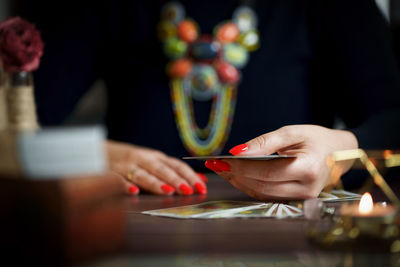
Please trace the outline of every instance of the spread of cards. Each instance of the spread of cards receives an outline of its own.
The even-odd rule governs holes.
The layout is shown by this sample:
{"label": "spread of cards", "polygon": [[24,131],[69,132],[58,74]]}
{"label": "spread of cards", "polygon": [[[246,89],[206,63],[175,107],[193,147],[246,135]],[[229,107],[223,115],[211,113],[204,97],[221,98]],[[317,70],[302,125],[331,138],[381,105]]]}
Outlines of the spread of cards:
{"label": "spread of cards", "polygon": [[[211,201],[193,205],[154,210],[146,211],[142,212],[142,214],[175,218],[187,219],[191,219],[195,218],[200,219],[237,218],[279,218],[298,217],[303,215],[303,212],[297,203],[267,203],[253,202],[231,201],[221,200],[223,201]],[[324,192],[320,193],[320,199],[325,202],[342,201],[359,200],[361,195],[342,190],[334,190],[328,193]]]}

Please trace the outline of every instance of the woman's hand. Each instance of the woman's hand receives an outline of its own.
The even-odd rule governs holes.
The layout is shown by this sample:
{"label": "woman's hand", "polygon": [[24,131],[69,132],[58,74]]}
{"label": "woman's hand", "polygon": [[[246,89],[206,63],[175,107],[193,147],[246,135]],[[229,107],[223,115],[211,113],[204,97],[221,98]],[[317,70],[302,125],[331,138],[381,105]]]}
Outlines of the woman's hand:
{"label": "woman's hand", "polygon": [[[294,125],[283,127],[277,130],[260,136],[246,143],[233,148],[229,151],[235,155],[267,155],[275,153],[297,155],[295,159],[280,159],[268,161],[228,160],[206,160],[206,166],[217,173],[236,187],[251,196],[261,200],[270,199],[304,199],[317,197],[321,191],[330,181],[330,169],[327,164],[327,160],[333,151],[358,148],[357,138],[349,131],[335,130],[313,125]],[[346,172],[351,166],[347,164],[342,167],[342,173]]]}
{"label": "woman's hand", "polygon": [[106,146],[110,168],[124,177],[127,190],[132,194],[139,194],[139,187],[147,191],[160,195],[170,195],[176,192],[182,195],[190,195],[194,193],[193,187],[199,194],[206,194],[207,190],[205,183],[207,179],[204,174],[194,172],[190,166],[180,160],[170,157],[159,151],[119,142],[111,141],[107,141]]}

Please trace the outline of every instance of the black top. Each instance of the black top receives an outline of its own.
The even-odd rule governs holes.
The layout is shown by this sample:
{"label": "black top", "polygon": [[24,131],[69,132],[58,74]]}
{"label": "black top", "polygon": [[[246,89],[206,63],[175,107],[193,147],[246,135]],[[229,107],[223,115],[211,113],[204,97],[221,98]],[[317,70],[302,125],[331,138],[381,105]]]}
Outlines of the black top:
{"label": "black top", "polygon": [[[242,72],[243,78],[239,86],[237,102],[231,133],[223,153],[234,146],[262,134],[290,124],[316,124],[332,128],[335,118],[340,118],[357,136],[361,147],[366,148],[400,147],[400,118],[398,108],[400,100],[400,86],[397,66],[392,47],[389,27],[372,0],[261,0],[254,3],[258,15],[261,46],[259,50],[251,53],[249,62]],[[108,108],[106,121],[110,138],[159,149],[168,154],[179,157],[188,155],[179,138],[174,119],[165,67],[168,60],[163,54],[156,32],[161,6],[166,1],[112,1],[81,2],[77,3],[53,1],[45,9],[33,1],[26,1],[25,6],[29,12],[29,17],[42,31],[46,49],[39,70],[35,73],[36,99],[41,125],[53,125],[62,123],[82,95],[97,78],[104,78],[108,89]],[[230,17],[240,1],[187,0],[181,1],[190,17],[197,21],[203,33],[211,33],[214,26]],[[209,103],[195,106],[195,111],[198,123],[204,126],[209,116]]]}

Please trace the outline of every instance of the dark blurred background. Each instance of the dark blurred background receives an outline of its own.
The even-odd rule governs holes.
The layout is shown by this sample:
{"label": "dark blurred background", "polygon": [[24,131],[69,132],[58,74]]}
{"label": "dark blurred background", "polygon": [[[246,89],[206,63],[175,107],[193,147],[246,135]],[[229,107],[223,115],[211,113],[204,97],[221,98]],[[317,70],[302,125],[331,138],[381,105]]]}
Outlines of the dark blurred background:
{"label": "dark blurred background", "polygon": [[[77,124],[93,124],[102,123],[104,118],[106,107],[106,90],[105,83],[101,80],[97,80],[91,87],[91,88],[80,101],[73,112],[65,122],[66,125]],[[375,0],[382,13],[390,25],[393,35],[393,40],[397,61],[400,65],[400,0]],[[25,1],[15,0],[0,0],[0,22],[8,17],[26,12],[25,7],[20,4]],[[79,9],[79,1],[76,1],[76,9]],[[47,1],[38,1],[43,4]],[[338,128],[342,127],[339,122]],[[50,9],[49,12],[53,12]]]}

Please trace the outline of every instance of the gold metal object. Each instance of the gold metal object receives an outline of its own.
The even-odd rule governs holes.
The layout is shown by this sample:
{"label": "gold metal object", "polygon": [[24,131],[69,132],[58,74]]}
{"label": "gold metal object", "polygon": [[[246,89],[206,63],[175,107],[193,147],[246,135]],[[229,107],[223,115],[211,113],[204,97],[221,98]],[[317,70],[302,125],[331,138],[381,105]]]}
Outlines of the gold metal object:
{"label": "gold metal object", "polygon": [[7,88],[6,79],[6,75],[1,65],[1,61],[0,64],[0,131],[3,130],[7,129],[8,123],[7,105],[6,96],[6,86]]}
{"label": "gold metal object", "polygon": [[135,172],[138,172],[136,171],[140,168],[134,167],[126,174],[126,177],[129,181],[134,182],[133,180]]}
{"label": "gold metal object", "polygon": [[24,174],[21,165],[20,158],[18,154],[17,145],[18,141],[18,137],[15,133],[10,131],[0,130],[0,174],[10,177],[20,177]]}
{"label": "gold metal object", "polygon": [[23,72],[10,73],[5,94],[6,94],[7,107],[8,123],[7,127],[11,130],[18,132],[25,131],[34,131],[39,129],[36,111],[36,106],[34,96],[33,73]]}
{"label": "gold metal object", "polygon": [[400,154],[396,155],[390,155],[386,160],[385,158],[385,163],[386,167],[395,167],[400,166]]}
{"label": "gold metal object", "polygon": [[[364,150],[360,149],[355,149],[353,150],[347,150],[337,151],[333,153],[333,160],[336,162],[340,161],[356,159],[360,160],[367,170],[373,179],[376,185],[378,185],[388,198],[393,204],[400,208],[400,201],[382,176],[372,161]],[[385,159],[385,164],[387,167],[390,163],[390,166],[400,166],[400,154],[398,155],[391,155]]]}
{"label": "gold metal object", "polygon": [[[383,241],[388,246],[388,250],[393,253],[400,253],[400,200],[392,190],[383,177],[382,172],[387,168],[400,166],[400,151],[385,150],[383,151],[365,151],[361,149],[335,151],[327,162],[331,170],[331,179],[332,183],[331,187],[341,187],[341,177],[342,171],[340,162],[354,160],[353,168],[365,168],[372,178],[367,180],[362,189],[370,188],[375,183],[392,203],[395,211],[390,216],[376,217],[359,217],[356,215],[345,215],[339,212],[328,218],[318,220],[310,221],[308,231],[309,238],[321,244],[331,246],[336,244],[340,247],[347,244],[351,246],[360,240],[371,239]],[[380,203],[381,205],[386,203]]]}

